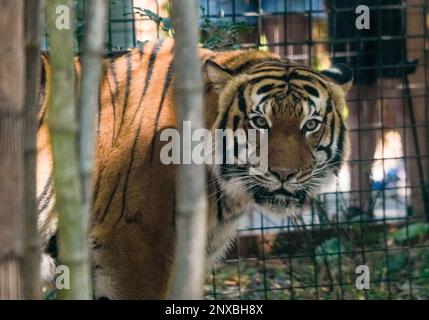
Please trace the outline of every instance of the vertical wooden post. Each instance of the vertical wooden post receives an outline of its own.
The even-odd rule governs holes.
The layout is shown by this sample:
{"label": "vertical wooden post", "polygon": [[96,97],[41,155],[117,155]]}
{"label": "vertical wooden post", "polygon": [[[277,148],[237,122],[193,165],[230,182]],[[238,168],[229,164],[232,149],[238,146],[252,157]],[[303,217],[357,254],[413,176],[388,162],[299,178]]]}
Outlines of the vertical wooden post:
{"label": "vertical wooden post", "polygon": [[25,178],[24,191],[25,205],[24,228],[24,244],[25,248],[24,261],[24,294],[26,299],[41,299],[40,262],[40,239],[38,231],[38,216],[36,196],[36,163],[37,147],[36,143],[37,133],[38,94],[40,77],[40,54],[41,32],[41,0],[25,0],[25,44],[26,64],[25,87],[25,124],[24,131],[25,157],[24,161],[25,165]]}
{"label": "vertical wooden post", "polygon": [[85,23],[86,29],[83,47],[83,51],[81,57],[82,73],[80,83],[80,93],[78,106],[79,110],[80,136],[79,140],[80,158],[80,164],[82,177],[85,218],[89,222],[92,200],[92,183],[93,161],[94,137],[98,105],[100,81],[102,72],[102,58],[104,54],[105,24],[107,13],[107,2],[104,0],[92,0],[87,2]]}
{"label": "vertical wooden post", "polygon": [[56,206],[59,216],[59,228],[58,232],[59,248],[59,263],[69,268],[70,272],[70,287],[59,291],[60,299],[88,299],[92,297],[88,248],[87,219],[82,203],[81,180],[81,172],[79,164],[77,109],[75,103],[75,77],[74,53],[73,4],[71,0],[47,0],[47,12],[49,28],[49,36],[50,56],[52,72],[51,94],[49,102],[49,110],[48,123],[50,131],[53,151],[54,177],[54,182],[56,201]]}
{"label": "vertical wooden post", "polygon": [[24,35],[24,1],[0,0],[0,37],[1,41],[0,52],[0,181],[0,299],[19,299],[23,298],[22,277],[22,266],[23,246],[24,184],[24,98],[25,74]]}
{"label": "vertical wooden post", "polygon": [[[178,167],[176,186],[176,231],[177,236],[175,270],[170,297],[174,299],[201,299],[203,291],[203,281],[205,269],[205,253],[207,213],[206,192],[206,173],[204,165],[188,164],[183,164]],[[191,144],[191,136],[186,136],[182,129],[184,121],[190,121],[193,130],[205,127],[203,113],[203,98],[201,64],[198,49],[199,30],[198,1],[194,0],[187,1],[173,1],[173,21],[176,39],[174,60],[175,74],[175,88],[177,111],[177,126],[182,132],[181,139],[183,144]],[[183,150],[189,150],[185,146]]]}

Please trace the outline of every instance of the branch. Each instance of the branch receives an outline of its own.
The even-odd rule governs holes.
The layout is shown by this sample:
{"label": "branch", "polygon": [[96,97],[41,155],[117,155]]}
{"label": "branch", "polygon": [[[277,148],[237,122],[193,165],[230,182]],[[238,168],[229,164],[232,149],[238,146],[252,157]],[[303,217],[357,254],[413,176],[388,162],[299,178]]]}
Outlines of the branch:
{"label": "branch", "polygon": [[[205,254],[207,210],[206,185],[205,166],[201,165],[178,165],[176,180],[176,218],[177,240],[175,260],[175,272],[172,284],[171,299],[201,299],[203,291],[203,281],[205,269]],[[201,65],[198,48],[199,33],[198,28],[198,4],[195,0],[173,2],[173,20],[176,38],[174,63],[175,69],[175,78],[180,80],[175,82],[176,92],[175,96],[176,100],[177,127],[182,131],[183,121],[191,121],[192,129],[204,128],[202,79],[201,70]],[[182,135],[182,141],[191,141],[191,136]]]}
{"label": "branch", "polygon": [[25,153],[24,157],[25,175],[24,197],[25,201],[24,232],[24,245],[25,251],[23,263],[24,281],[24,295],[26,299],[41,300],[40,261],[40,239],[38,229],[38,216],[36,194],[36,180],[37,130],[38,96],[40,76],[40,50],[41,28],[41,4],[40,0],[25,0],[25,33],[26,67],[25,100],[25,120],[24,133]]}
{"label": "branch", "polygon": [[88,247],[88,222],[82,204],[81,181],[77,143],[78,139],[75,99],[74,37],[73,27],[58,29],[55,24],[58,17],[56,10],[58,6],[63,5],[69,8],[71,18],[73,9],[72,0],[47,0],[47,7],[52,75],[51,91],[48,121],[53,149],[54,181],[56,196],[56,207],[59,217],[59,263],[70,267],[70,289],[59,291],[61,299],[91,299],[91,292],[90,273]]}

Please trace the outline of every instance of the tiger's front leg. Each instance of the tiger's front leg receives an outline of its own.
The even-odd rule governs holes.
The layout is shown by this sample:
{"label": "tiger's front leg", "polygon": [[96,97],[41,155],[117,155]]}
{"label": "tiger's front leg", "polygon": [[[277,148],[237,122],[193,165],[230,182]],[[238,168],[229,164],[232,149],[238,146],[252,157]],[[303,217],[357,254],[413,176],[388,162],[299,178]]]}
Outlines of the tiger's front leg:
{"label": "tiger's front leg", "polygon": [[101,181],[94,204],[94,211],[90,236],[95,297],[99,298],[120,299],[162,299],[167,297],[174,259],[175,239],[174,211],[175,203],[174,191],[175,181],[174,167],[166,166],[161,170],[151,163],[151,159],[147,157],[144,163],[140,163],[129,170],[119,170],[111,166],[101,173]]}
{"label": "tiger's front leg", "polygon": [[95,299],[163,299],[167,298],[169,284],[172,271],[174,242],[169,235],[174,233],[162,230],[155,225],[149,228],[135,223],[124,222],[116,228],[115,232],[108,235],[92,237],[92,256]]}

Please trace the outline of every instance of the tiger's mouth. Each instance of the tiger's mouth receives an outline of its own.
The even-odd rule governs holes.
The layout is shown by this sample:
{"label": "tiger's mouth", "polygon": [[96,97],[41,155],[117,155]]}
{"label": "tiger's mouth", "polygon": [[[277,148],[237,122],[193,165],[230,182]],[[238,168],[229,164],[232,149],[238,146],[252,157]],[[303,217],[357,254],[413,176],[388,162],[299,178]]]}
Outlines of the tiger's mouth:
{"label": "tiger's mouth", "polygon": [[266,209],[269,212],[277,213],[281,214],[291,212],[287,210],[301,208],[310,196],[309,191],[305,184],[298,186],[285,185],[278,182],[274,182],[265,176],[260,176],[257,180],[254,175],[249,175],[248,167],[242,166],[229,166],[223,165],[221,168],[221,173],[218,180],[221,184],[222,188],[228,197],[237,198],[245,194],[250,198],[245,197],[242,199],[247,199],[251,201],[262,209]]}
{"label": "tiger's mouth", "polygon": [[287,207],[292,204],[296,205],[301,206],[305,203],[306,199],[306,192],[302,190],[298,190],[293,192],[291,192],[283,188],[279,188],[273,191],[270,191],[266,188],[261,186],[261,187],[253,189],[252,192],[253,197],[256,203],[261,205],[265,204],[269,204],[278,206],[283,207]]}

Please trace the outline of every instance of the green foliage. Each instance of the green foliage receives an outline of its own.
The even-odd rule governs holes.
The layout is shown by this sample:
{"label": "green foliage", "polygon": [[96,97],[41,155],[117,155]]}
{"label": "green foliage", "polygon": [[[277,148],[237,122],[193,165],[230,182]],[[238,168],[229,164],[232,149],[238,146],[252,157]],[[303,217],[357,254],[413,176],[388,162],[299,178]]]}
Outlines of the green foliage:
{"label": "green foliage", "polygon": [[[429,299],[429,239],[419,243],[419,248],[407,249],[390,248],[387,252],[381,249],[366,253],[364,262],[360,254],[350,254],[345,245],[338,249],[339,242],[345,242],[344,238],[331,238],[314,249],[320,254],[331,253],[330,263],[324,261],[323,255],[316,261],[317,267],[311,257],[296,257],[292,251],[290,259],[280,252],[266,260],[243,257],[239,262],[231,261],[216,268],[214,279],[212,274],[207,274],[205,289],[207,298],[211,299],[215,283],[216,299],[315,299],[318,293],[318,299],[367,299],[371,300],[388,299]],[[357,290],[354,284],[357,276],[355,272],[356,266],[365,263],[371,270],[371,286],[369,291]],[[354,252],[361,251],[361,247],[350,244]],[[409,280],[410,273],[413,278],[411,284]],[[371,231],[376,235],[381,236],[379,232]],[[337,260],[341,251],[341,261]],[[299,251],[300,255],[307,253]]]}
{"label": "green foliage", "polygon": [[408,263],[408,259],[406,255],[402,252],[397,252],[399,253],[395,253],[388,256],[388,268],[389,272],[398,272],[402,270],[406,265]]}
{"label": "green foliage", "polygon": [[43,293],[43,300],[58,300],[58,295],[56,291],[54,290],[48,290]]}
{"label": "green foliage", "polygon": [[427,223],[417,223],[406,226],[405,226],[398,230],[394,232],[393,232],[392,236],[395,242],[401,244],[407,241],[410,241],[415,240],[429,233],[429,224]]}
{"label": "green foliage", "polygon": [[[228,21],[221,19],[214,21],[207,17],[205,17],[201,26],[200,43],[203,48],[215,50],[235,49],[239,48],[239,39],[242,34],[248,33],[253,30],[246,22],[238,22]],[[150,10],[137,7],[134,7],[135,12],[142,17],[147,18],[155,22],[160,30],[166,33],[169,37],[174,37],[174,31],[170,17],[162,17]],[[200,9],[204,12],[203,8]]]}
{"label": "green foliage", "polygon": [[201,28],[201,37],[200,41],[203,47],[209,49],[215,50],[226,49],[239,49],[239,38],[241,34],[245,33],[249,33],[252,29],[247,23],[243,22],[234,22],[219,20],[215,22],[206,17],[203,21]]}
{"label": "green foliage", "polygon": [[142,17],[145,17],[155,22],[161,30],[168,33],[172,32],[172,26],[171,19],[167,17],[164,17],[166,18],[160,16],[156,13],[148,9],[143,9],[139,7],[134,7],[135,13]]}
{"label": "green foliage", "polygon": [[316,261],[320,266],[327,262],[330,263],[337,263],[340,256],[340,254],[350,251],[350,247],[348,243],[339,239],[335,237],[336,238],[331,238],[323,242],[323,243],[316,247],[315,251],[316,257],[315,256]]}

